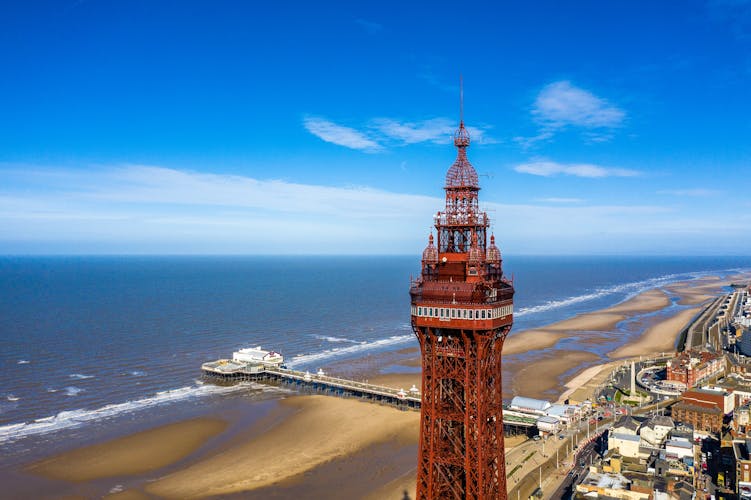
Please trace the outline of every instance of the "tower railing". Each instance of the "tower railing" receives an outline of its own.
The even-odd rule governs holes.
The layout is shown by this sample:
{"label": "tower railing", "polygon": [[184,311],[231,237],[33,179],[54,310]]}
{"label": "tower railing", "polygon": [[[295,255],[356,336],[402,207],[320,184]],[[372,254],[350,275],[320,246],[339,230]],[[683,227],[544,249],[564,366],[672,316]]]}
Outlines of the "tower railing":
{"label": "tower railing", "polygon": [[489,226],[489,219],[486,213],[475,214],[473,213],[458,213],[454,214],[445,212],[438,212],[434,217],[434,222],[436,226],[454,226],[458,225],[485,226]]}

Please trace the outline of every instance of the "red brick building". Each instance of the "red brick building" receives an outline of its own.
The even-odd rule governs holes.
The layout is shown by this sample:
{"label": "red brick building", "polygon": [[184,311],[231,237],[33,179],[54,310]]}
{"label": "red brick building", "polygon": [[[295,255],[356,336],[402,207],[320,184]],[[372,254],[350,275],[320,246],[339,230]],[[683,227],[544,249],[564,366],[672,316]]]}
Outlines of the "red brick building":
{"label": "red brick building", "polygon": [[691,424],[695,429],[710,432],[721,432],[724,415],[734,410],[734,398],[732,394],[724,391],[714,390],[695,389],[686,391],[682,394],[679,402],[672,407],[672,418],[676,421]]}
{"label": "red brick building", "polygon": [[721,374],[725,371],[726,365],[726,361],[724,355],[703,351],[684,351],[679,354],[673,359],[667,362],[667,381],[682,382],[688,388],[694,387],[699,383]]}
{"label": "red brick building", "polygon": [[672,407],[672,417],[675,421],[692,425],[695,430],[718,433],[722,430],[723,416],[722,411],[716,406],[709,408],[680,402]]}

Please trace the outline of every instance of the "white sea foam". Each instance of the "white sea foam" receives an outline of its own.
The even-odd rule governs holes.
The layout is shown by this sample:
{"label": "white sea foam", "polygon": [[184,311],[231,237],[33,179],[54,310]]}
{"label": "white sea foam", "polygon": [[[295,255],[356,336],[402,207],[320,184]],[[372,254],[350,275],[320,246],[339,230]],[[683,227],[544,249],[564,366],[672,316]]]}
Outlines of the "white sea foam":
{"label": "white sea foam", "polygon": [[69,378],[79,380],[94,378],[96,376],[92,375],[87,375],[76,373],[69,375]]}
{"label": "white sea foam", "polygon": [[58,389],[51,388],[47,388],[47,392],[52,393],[58,392]]}
{"label": "white sea foam", "polygon": [[137,377],[142,377],[147,375],[148,374],[144,371],[139,370],[135,370],[130,372],[130,375]]}
{"label": "white sea foam", "polygon": [[588,293],[557,300],[552,300],[539,305],[521,308],[513,313],[515,317],[519,317],[531,314],[540,313],[562,308],[619,293],[626,293],[624,300],[631,298],[636,295],[647,290],[667,285],[674,282],[691,279],[697,279],[712,273],[707,272],[697,272],[693,273],[671,274],[645,280],[621,284],[600,288]]}
{"label": "white sea foam", "polygon": [[68,396],[75,396],[82,392],[85,390],[74,386],[69,386],[64,388],[65,394]]}
{"label": "white sea foam", "polygon": [[28,360],[20,359],[22,360],[18,360],[17,363],[19,365],[28,364],[31,362]]}
{"label": "white sea foam", "polygon": [[322,340],[334,343],[345,343],[362,344],[363,342],[353,340],[349,339],[331,336],[319,335],[316,334],[312,337]]}
{"label": "white sea foam", "polygon": [[10,394],[6,396],[6,399],[11,402],[14,402],[19,400],[20,398],[12,394]]}
{"label": "white sea foam", "polygon": [[[80,409],[63,411],[53,416],[41,418],[25,423],[17,423],[0,426],[0,444],[30,436],[43,434],[69,428],[78,427],[87,423],[117,416],[126,413],[138,411],[159,405],[207,395],[228,393],[240,390],[266,387],[251,383],[242,383],[233,386],[223,387],[209,384],[192,386],[159,392],[152,396],[127,402],[107,405],[97,409]],[[270,386],[268,392],[280,390]]]}
{"label": "white sea foam", "polygon": [[414,339],[414,335],[398,335],[370,342],[359,343],[351,346],[331,349],[316,353],[301,355],[296,356],[286,363],[290,367],[296,367],[316,362],[376,349],[408,342]]}

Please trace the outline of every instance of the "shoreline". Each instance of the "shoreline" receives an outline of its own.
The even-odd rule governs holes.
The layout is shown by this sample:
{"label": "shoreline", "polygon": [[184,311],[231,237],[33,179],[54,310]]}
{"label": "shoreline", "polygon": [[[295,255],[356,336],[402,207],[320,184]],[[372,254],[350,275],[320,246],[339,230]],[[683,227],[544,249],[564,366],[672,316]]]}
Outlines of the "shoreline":
{"label": "shoreline", "polygon": [[[419,412],[402,412],[390,407],[327,396],[296,395],[278,400],[281,416],[257,423],[248,437],[225,443],[196,456],[195,451],[224,431],[201,438],[193,451],[177,453],[177,441],[161,427],[85,447],[45,459],[25,471],[29,476],[66,482],[72,494],[83,491],[76,486],[109,478],[122,488],[113,492],[112,497],[196,498],[208,495],[240,495],[249,498],[263,498],[273,491],[313,493],[336,481],[354,496],[373,498],[402,498],[405,490],[413,499]],[[507,339],[509,362],[516,375],[505,382],[519,392],[540,393],[555,391],[559,401],[576,394],[618,362],[614,358],[638,355],[665,344],[665,340],[694,308],[685,309],[646,325],[630,343],[603,354],[582,350],[565,350],[556,345],[571,332],[584,330],[592,337],[581,344],[595,346],[621,322],[646,313],[656,313],[671,306],[671,297],[661,289],[651,289],[612,307],[583,314],[536,329],[524,331]],[[373,382],[407,389],[413,384],[420,386],[420,372],[408,370],[420,356],[412,349],[401,348],[398,354],[389,353],[390,366],[404,366],[406,371],[365,374]],[[672,284],[664,288],[686,306],[705,301],[713,288],[718,289],[723,281],[707,278],[695,283]],[[127,469],[127,459],[117,454],[127,442],[142,443],[135,446],[144,453],[157,444],[170,449],[170,459],[156,462],[139,461],[139,469]],[[112,457],[104,472],[89,471],[89,476],[81,475],[88,467],[86,458],[95,455]],[[164,463],[180,465],[164,475]],[[372,369],[378,363],[369,358],[362,365]],[[66,464],[63,468],[44,468],[42,464]],[[180,426],[181,421],[163,427]],[[219,421],[219,415],[209,415]]]}

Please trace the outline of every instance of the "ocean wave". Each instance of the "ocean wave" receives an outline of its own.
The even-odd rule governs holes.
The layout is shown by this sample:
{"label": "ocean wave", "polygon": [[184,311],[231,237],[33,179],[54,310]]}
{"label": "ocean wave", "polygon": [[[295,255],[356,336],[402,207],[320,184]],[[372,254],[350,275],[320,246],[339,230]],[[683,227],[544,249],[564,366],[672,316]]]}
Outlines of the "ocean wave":
{"label": "ocean wave", "polygon": [[19,400],[20,398],[12,394],[8,394],[6,397],[7,400],[11,402],[14,402]]}
{"label": "ocean wave", "polygon": [[70,396],[75,396],[79,394],[80,393],[85,391],[84,389],[73,386],[64,387],[65,395]]}
{"label": "ocean wave", "polygon": [[349,339],[337,337],[314,334],[313,337],[322,340],[333,343],[342,343],[346,342],[347,343],[360,344],[364,342],[362,342]]}
{"label": "ocean wave", "polygon": [[[53,416],[40,418],[30,422],[9,424],[0,427],[0,444],[32,436],[81,426],[87,423],[118,416],[125,413],[138,411],[159,405],[202,396],[228,393],[249,388],[262,388],[266,392],[266,387],[251,383],[242,383],[233,386],[223,387],[209,384],[190,386],[158,392],[152,396],[127,402],[107,405],[97,409],[79,409],[62,411]],[[270,390],[279,391],[276,387]]]}
{"label": "ocean wave", "polygon": [[370,342],[364,342],[351,346],[331,349],[315,353],[301,355],[297,355],[286,363],[288,367],[296,367],[333,358],[349,355],[380,348],[408,342],[414,339],[414,335],[398,335]]}
{"label": "ocean wave", "polygon": [[513,313],[517,317],[554,310],[620,293],[626,294],[622,301],[627,300],[647,290],[664,286],[678,281],[698,279],[713,274],[713,272],[706,271],[689,273],[670,274],[644,280],[620,284],[596,289],[591,292],[563,299],[553,300],[538,305],[521,308]]}
{"label": "ocean wave", "polygon": [[22,360],[18,360],[17,363],[19,365],[29,364],[31,362],[28,360],[20,359]]}
{"label": "ocean wave", "polygon": [[137,377],[143,377],[147,375],[148,374],[144,371],[139,370],[135,370],[128,373],[131,375]]}
{"label": "ocean wave", "polygon": [[96,377],[93,375],[87,375],[76,373],[69,375],[69,378],[79,380],[90,379]]}

